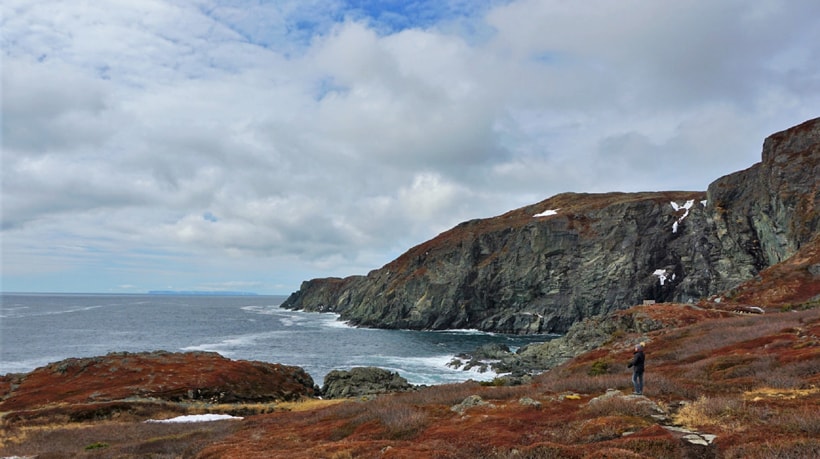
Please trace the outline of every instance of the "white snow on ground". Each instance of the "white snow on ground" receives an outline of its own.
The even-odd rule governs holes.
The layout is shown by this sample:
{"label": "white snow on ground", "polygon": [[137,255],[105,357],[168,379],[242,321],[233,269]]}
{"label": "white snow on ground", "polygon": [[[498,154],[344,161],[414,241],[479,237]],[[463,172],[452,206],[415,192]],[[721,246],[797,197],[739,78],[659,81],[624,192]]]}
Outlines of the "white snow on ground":
{"label": "white snow on ground", "polygon": [[205,422],[231,419],[236,420],[240,420],[244,418],[224,414],[202,414],[200,415],[186,415],[168,419],[159,420],[151,419],[144,422],[150,423],[184,423]]}
{"label": "white snow on ground", "polygon": [[690,210],[694,204],[694,200],[689,200],[682,206],[673,201],[669,203],[676,212],[681,208],[685,209],[685,213],[673,223],[673,233],[676,233],[679,225],[688,215]]}
{"label": "white snow on ground", "polygon": [[543,212],[533,215],[533,217],[541,217],[555,215],[557,214],[558,209],[554,209],[556,210],[547,210]]}

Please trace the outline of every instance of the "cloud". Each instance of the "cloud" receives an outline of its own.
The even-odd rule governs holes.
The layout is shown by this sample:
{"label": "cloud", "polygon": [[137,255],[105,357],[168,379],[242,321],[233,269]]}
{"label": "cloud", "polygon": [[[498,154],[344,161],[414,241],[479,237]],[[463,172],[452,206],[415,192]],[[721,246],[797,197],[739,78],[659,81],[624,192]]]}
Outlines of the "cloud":
{"label": "cloud", "polygon": [[221,0],[66,3],[11,0],[2,5],[3,286],[4,290],[162,288],[171,281],[178,289],[247,281],[263,292],[288,293],[309,277],[364,273],[389,261],[405,250],[467,219],[492,216],[564,191],[704,189],[710,181],[758,161],[763,136],[816,116],[820,100],[820,34],[813,23],[820,7],[809,1],[659,3],[643,1],[570,3],[546,0],[373,2],[322,0],[249,3]]}

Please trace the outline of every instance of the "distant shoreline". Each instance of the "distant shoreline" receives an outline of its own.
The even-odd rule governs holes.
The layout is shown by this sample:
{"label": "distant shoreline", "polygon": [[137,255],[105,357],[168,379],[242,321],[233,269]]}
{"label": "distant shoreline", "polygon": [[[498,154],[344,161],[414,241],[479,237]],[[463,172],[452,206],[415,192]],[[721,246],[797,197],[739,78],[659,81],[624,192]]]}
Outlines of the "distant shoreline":
{"label": "distant shoreline", "polygon": [[279,294],[261,294],[253,292],[231,291],[183,291],[161,290],[154,290],[146,292],[24,292],[6,291],[0,292],[0,295],[9,296],[13,295],[28,296],[109,296],[124,295],[128,296],[141,295],[156,295],[160,296],[164,295],[169,296],[177,295],[182,296],[279,296],[287,297],[289,295]]}

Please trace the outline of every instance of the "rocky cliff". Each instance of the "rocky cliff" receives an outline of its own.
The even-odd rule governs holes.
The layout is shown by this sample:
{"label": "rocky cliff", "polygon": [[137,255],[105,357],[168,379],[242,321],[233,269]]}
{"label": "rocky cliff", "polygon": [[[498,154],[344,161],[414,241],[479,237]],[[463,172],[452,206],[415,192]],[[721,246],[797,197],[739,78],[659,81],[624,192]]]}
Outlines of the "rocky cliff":
{"label": "rocky cliff", "polygon": [[[718,179],[704,192],[668,192],[585,194],[567,193],[491,218],[468,221],[410,250],[381,268],[363,276],[308,280],[282,304],[285,308],[336,312],[355,325],[385,328],[432,329],[467,328],[509,333],[562,333],[581,319],[626,308],[644,301],[690,303],[731,290],[798,252],[817,245],[820,211],[820,117],[771,136],[764,141],[762,161],[747,169]],[[804,292],[804,300],[816,301],[820,292]]]}

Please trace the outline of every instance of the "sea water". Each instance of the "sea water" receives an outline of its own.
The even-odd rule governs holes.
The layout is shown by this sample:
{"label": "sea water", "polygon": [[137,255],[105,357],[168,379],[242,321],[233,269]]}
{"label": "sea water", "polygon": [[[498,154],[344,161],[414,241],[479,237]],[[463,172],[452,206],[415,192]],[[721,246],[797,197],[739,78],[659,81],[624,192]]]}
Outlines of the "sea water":
{"label": "sea water", "polygon": [[293,311],[280,308],[285,296],[138,295],[70,294],[2,294],[0,309],[0,374],[26,372],[49,363],[72,357],[88,357],[123,351],[132,352],[163,350],[175,352],[194,351],[212,351],[232,359],[256,360],[303,367],[320,386],[326,374],[335,369],[343,370],[361,366],[376,366],[397,372],[412,384],[438,384],[473,380],[488,380],[498,375],[491,372],[482,373],[458,370],[447,366],[454,356],[489,343],[502,343],[513,349],[528,343],[548,340],[550,336],[514,336],[466,330],[438,331],[383,330],[350,327],[335,314]]}

